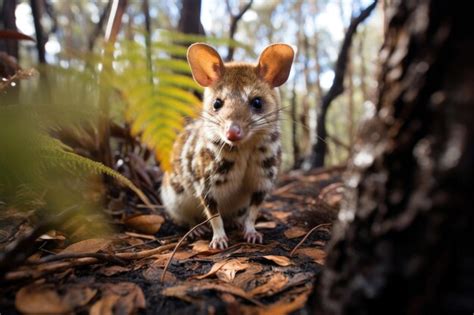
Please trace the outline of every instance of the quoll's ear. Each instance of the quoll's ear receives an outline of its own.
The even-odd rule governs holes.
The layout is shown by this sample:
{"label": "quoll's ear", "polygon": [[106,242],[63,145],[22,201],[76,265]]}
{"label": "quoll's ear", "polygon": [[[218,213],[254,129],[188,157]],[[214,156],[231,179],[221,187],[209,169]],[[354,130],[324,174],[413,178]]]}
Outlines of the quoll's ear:
{"label": "quoll's ear", "polygon": [[288,44],[274,44],[267,46],[261,54],[259,58],[257,69],[258,73],[262,79],[268,83],[273,87],[278,87],[287,81],[293,61],[295,53],[293,48]]}
{"label": "quoll's ear", "polygon": [[215,49],[208,45],[203,43],[195,43],[188,48],[187,55],[188,62],[191,68],[193,77],[196,82],[203,87],[207,87],[214,84],[218,80],[221,78],[224,72],[224,65],[221,58]]}

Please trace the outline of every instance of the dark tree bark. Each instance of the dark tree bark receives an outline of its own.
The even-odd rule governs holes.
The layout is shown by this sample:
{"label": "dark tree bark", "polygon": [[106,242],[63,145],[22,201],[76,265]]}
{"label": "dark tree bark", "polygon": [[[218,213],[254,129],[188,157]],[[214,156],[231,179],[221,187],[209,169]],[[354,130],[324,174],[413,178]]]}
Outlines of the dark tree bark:
{"label": "dark tree bark", "polygon": [[376,115],[364,123],[349,172],[349,186],[357,188],[348,196],[346,205],[339,215],[340,220],[334,230],[325,270],[318,282],[318,296],[310,299],[317,304],[316,314],[470,314],[474,311],[474,252],[472,244],[474,237],[474,179],[473,175],[474,151],[474,42],[472,31],[472,14],[468,2],[458,2],[454,5],[444,0],[403,0],[396,2],[380,55],[381,63]]}
{"label": "dark tree bark", "polygon": [[297,113],[297,102],[296,81],[297,83],[296,76],[293,81],[292,93],[291,104],[291,113],[290,111],[291,117],[292,136],[293,158],[293,169],[299,169],[301,165],[301,160],[300,156],[301,156],[299,141],[298,136],[297,124],[298,120]]}
{"label": "dark tree bark", "polygon": [[188,34],[196,34],[205,35],[203,27],[200,20],[201,12],[201,0],[182,0],[181,14],[180,19],[178,25],[178,30],[183,33]]}
{"label": "dark tree bark", "polygon": [[[237,14],[233,14],[231,6],[229,0],[226,0],[226,4],[228,12],[230,15],[230,20],[229,39],[233,40],[235,36],[235,34],[237,30],[238,23],[246,12],[250,9],[253,3],[253,0],[249,0],[247,4],[243,6]],[[235,47],[231,44],[229,44],[228,49],[228,53],[225,59],[225,61],[231,61],[233,58]]]}
{"label": "dark tree bark", "polygon": [[313,145],[311,163],[313,168],[325,166],[324,165],[327,147],[326,141],[327,133],[325,124],[327,112],[333,100],[339,96],[344,90],[344,77],[346,72],[350,48],[352,43],[352,39],[360,23],[362,23],[370,14],[376,6],[376,1],[360,12],[358,16],[352,19],[346,33],[336,62],[335,71],[335,76],[332,84],[327,93],[323,96],[317,117],[316,140],[315,144]]}
{"label": "dark tree bark", "polygon": [[47,37],[44,32],[43,27],[41,23],[41,19],[43,12],[44,8],[44,4],[43,0],[31,0],[30,3],[34,22],[36,37],[36,41],[38,56],[38,60],[41,64],[46,62],[45,57],[45,45],[47,41]]}
{"label": "dark tree bark", "polygon": [[[16,0],[4,0],[3,2],[2,11],[0,16],[3,28],[7,30],[11,30],[15,31],[17,30],[16,25],[15,10],[17,5]],[[18,60],[19,55],[18,54],[18,42],[15,40],[2,40],[0,43],[0,51],[2,51]]]}

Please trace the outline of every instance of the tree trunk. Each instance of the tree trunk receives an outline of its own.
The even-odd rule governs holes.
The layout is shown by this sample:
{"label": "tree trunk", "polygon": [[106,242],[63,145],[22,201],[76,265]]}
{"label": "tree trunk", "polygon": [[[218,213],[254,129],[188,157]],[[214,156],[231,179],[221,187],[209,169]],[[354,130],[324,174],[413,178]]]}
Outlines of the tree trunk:
{"label": "tree trunk", "polygon": [[44,6],[44,2],[41,0],[31,0],[30,2],[34,23],[36,35],[36,42],[38,54],[38,60],[41,64],[46,62],[45,57],[45,45],[47,41],[47,37],[44,33],[43,27],[42,26],[41,19],[43,12]]}
{"label": "tree trunk", "polygon": [[[16,25],[15,10],[17,5],[16,0],[4,0],[3,3],[1,15],[1,22],[3,29],[17,31]],[[14,57],[18,62],[18,42],[15,40],[5,40],[0,42],[0,51],[4,51],[7,54]]]}
{"label": "tree trunk", "polygon": [[183,33],[188,34],[196,34],[205,35],[200,19],[201,13],[201,0],[182,0],[181,14],[178,26],[178,30]]}
{"label": "tree trunk", "polygon": [[471,24],[472,16],[469,2],[449,3],[443,0],[404,0],[396,2],[381,53],[381,66],[376,114],[372,119],[364,123],[348,175],[348,186],[357,188],[349,194],[346,205],[339,214],[339,221],[334,230],[326,265],[315,292],[319,294],[309,300],[317,305],[313,311],[318,314],[471,314],[474,309],[474,253],[472,243],[474,235],[473,187],[474,133],[474,43]]}
{"label": "tree trunk", "polygon": [[324,96],[321,101],[320,112],[317,116],[316,142],[313,146],[311,164],[313,168],[315,168],[324,166],[326,152],[327,148],[326,139],[327,133],[325,123],[328,109],[333,100],[339,96],[344,90],[344,86],[343,84],[346,71],[350,48],[354,34],[356,33],[357,28],[370,14],[376,6],[376,1],[375,1],[365,9],[356,17],[352,19],[346,33],[336,62],[335,71],[335,76],[332,84],[328,92]]}

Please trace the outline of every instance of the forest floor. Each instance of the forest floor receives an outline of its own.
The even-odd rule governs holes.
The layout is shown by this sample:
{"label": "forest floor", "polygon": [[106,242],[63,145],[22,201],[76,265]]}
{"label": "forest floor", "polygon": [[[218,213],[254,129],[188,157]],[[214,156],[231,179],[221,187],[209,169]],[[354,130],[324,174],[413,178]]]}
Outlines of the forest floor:
{"label": "forest floor", "polygon": [[[201,240],[185,240],[177,250],[164,276],[163,271],[177,243],[187,230],[175,225],[164,215],[162,208],[152,211],[139,208],[128,209],[126,215],[119,202],[112,211],[115,217],[121,217],[115,233],[106,236],[82,240],[74,243],[64,234],[58,231],[51,231],[37,239],[35,251],[22,266],[17,267],[6,274],[0,287],[0,314],[32,313],[127,314],[137,313],[144,314],[281,314],[298,311],[303,308],[314,283],[324,264],[326,244],[330,237],[332,223],[337,214],[342,196],[341,174],[344,168],[337,167],[329,169],[321,169],[306,173],[290,173],[281,176],[277,187],[265,203],[256,228],[264,234],[264,242],[260,245],[242,243],[239,232],[229,228],[230,247],[225,250],[208,250],[209,234]],[[20,237],[25,230],[26,221],[18,216],[4,216],[0,220],[0,245],[2,249]]]}

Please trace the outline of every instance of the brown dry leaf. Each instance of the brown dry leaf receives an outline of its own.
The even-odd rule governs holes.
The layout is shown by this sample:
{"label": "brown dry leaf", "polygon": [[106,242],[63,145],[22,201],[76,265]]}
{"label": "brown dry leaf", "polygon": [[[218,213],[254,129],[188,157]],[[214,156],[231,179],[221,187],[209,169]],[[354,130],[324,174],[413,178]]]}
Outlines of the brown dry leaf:
{"label": "brown dry leaf", "polygon": [[252,296],[270,296],[278,292],[283,288],[285,287],[288,282],[288,279],[284,274],[277,272],[270,275],[270,279],[265,283],[251,290],[249,293]]}
{"label": "brown dry leaf", "polygon": [[272,261],[280,266],[288,266],[292,264],[291,260],[287,257],[283,256],[271,255],[267,255],[262,257],[266,259]]}
{"label": "brown dry leaf", "polygon": [[136,314],[139,309],[144,309],[146,306],[145,298],[143,292],[139,286],[133,283],[127,282],[122,282],[120,283],[106,283],[102,288],[102,298],[93,305],[90,310],[90,315]]}
{"label": "brown dry leaf", "polygon": [[154,234],[159,231],[162,223],[164,223],[164,218],[160,215],[153,214],[149,215],[139,215],[128,218],[125,221],[125,225],[129,226],[139,232],[147,234]]}
{"label": "brown dry leaf", "polygon": [[206,290],[213,290],[234,295],[253,302],[258,305],[262,305],[259,302],[254,300],[248,293],[241,289],[232,285],[225,283],[216,283],[205,281],[189,281],[186,283],[171,287],[166,288],[161,291],[161,294],[165,296],[179,298],[186,301],[192,301],[192,297],[188,296],[188,292],[190,293],[194,293]]}
{"label": "brown dry leaf", "polygon": [[307,247],[309,248],[301,248],[296,250],[294,254],[302,254],[307,256],[311,258],[317,263],[323,265],[324,265],[326,256],[326,252],[324,250],[317,248],[311,247]]}
{"label": "brown dry leaf", "polygon": [[[150,265],[149,267],[142,272],[143,277],[147,280],[155,282],[160,281],[163,273],[163,268],[161,268],[155,265]],[[165,275],[164,280],[165,283],[172,283],[176,282],[176,278],[173,274],[168,271]]]}
{"label": "brown dry leaf", "polygon": [[305,229],[298,227],[290,227],[290,228],[284,231],[284,235],[289,239],[291,239],[303,236],[307,234],[307,232]]}
{"label": "brown dry leaf", "polygon": [[[150,256],[156,259],[153,261],[153,265],[159,267],[164,267],[169,259],[170,255],[171,257],[171,252],[169,253],[161,254]],[[191,252],[184,251],[180,251],[175,253],[173,257],[173,261],[178,261],[187,259],[193,255],[193,253]]]}
{"label": "brown dry leaf", "polygon": [[[202,252],[206,252],[210,250],[209,247],[209,241],[203,240],[199,240],[197,241],[196,241],[191,244],[190,245],[192,249],[193,252],[201,253]],[[216,252],[220,250],[215,250]]]}
{"label": "brown dry leaf", "polygon": [[288,298],[279,301],[273,304],[263,307],[246,307],[243,309],[248,309],[248,313],[252,314],[265,315],[275,315],[273,314],[283,315],[292,313],[304,307],[307,300],[309,294],[312,290],[306,290],[306,292],[302,294],[297,295],[296,297]]}
{"label": "brown dry leaf", "polygon": [[90,308],[89,315],[114,315],[113,308],[120,298],[120,296],[112,294],[109,294],[98,301]]}
{"label": "brown dry leaf", "polygon": [[236,276],[232,282],[232,284],[245,290],[246,291],[248,291],[252,289],[256,286],[256,281],[257,276],[256,274],[260,273],[263,269],[262,265],[254,263],[249,263],[249,267],[243,272],[236,275]]}
{"label": "brown dry leaf", "polygon": [[196,279],[203,279],[213,275],[229,261],[230,260],[221,260],[223,261],[216,262],[207,273],[203,275],[195,276]]}
{"label": "brown dry leaf", "polygon": [[53,230],[44,234],[39,237],[40,240],[66,240],[66,238],[63,234],[56,232],[58,231]]}
{"label": "brown dry leaf", "polygon": [[103,267],[102,268],[98,270],[98,273],[103,275],[106,276],[111,276],[119,273],[131,271],[129,270],[131,269],[126,267],[115,265],[111,266]]}
{"label": "brown dry leaf", "polygon": [[249,267],[248,259],[246,258],[239,258],[235,259],[230,260],[225,264],[216,272],[216,276],[221,280],[225,282],[229,282],[233,281],[237,273],[238,272],[244,270]]}
{"label": "brown dry leaf", "polygon": [[291,215],[291,213],[286,211],[275,210],[271,212],[274,217],[284,222],[286,222],[287,218]]}
{"label": "brown dry leaf", "polygon": [[75,308],[86,305],[96,294],[97,290],[77,285],[71,285],[65,288],[65,292],[60,294],[53,284],[33,284],[22,288],[17,292],[15,300],[15,306],[17,310],[23,313],[48,314],[56,314],[69,313],[73,312]]}
{"label": "brown dry leaf", "polygon": [[272,229],[276,227],[277,225],[278,224],[274,221],[267,221],[265,222],[259,222],[254,226],[258,229]]}
{"label": "brown dry leaf", "polygon": [[107,239],[104,239],[96,238],[94,239],[89,239],[81,241],[78,242],[70,245],[60,252],[62,254],[85,253],[95,253],[101,250],[103,250],[110,245],[112,241]]}

